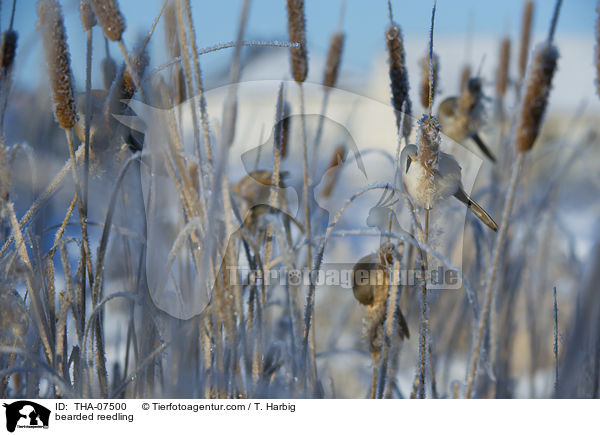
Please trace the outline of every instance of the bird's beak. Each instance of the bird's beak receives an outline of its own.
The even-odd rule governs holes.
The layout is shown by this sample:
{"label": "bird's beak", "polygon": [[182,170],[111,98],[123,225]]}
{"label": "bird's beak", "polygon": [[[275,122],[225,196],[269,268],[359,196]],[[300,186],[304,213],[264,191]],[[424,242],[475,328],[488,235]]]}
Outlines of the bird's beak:
{"label": "bird's beak", "polygon": [[413,160],[413,157],[411,156],[410,155],[407,159],[406,169],[405,172],[408,173],[409,168]]}

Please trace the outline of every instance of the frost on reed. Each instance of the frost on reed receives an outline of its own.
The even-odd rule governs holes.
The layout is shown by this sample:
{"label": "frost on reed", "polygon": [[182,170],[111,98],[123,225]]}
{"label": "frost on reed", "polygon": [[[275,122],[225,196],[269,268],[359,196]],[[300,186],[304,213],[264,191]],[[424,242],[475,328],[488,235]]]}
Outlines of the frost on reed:
{"label": "frost on reed", "polygon": [[400,129],[402,117],[402,111],[405,107],[410,108],[409,87],[408,76],[405,59],[405,53],[402,34],[399,25],[395,23],[391,23],[386,31],[386,40],[389,58],[389,74],[391,86],[392,98],[391,102],[395,112],[397,129]]}
{"label": "frost on reed", "polygon": [[107,38],[113,41],[120,41],[125,28],[125,22],[116,0],[90,0],[97,18]]}
{"label": "frost on reed", "polygon": [[94,13],[88,0],[80,0],[80,15],[81,21],[85,31],[91,30],[97,23],[96,17]]}
{"label": "frost on reed", "polygon": [[290,48],[292,74],[295,81],[301,83],[305,81],[308,70],[308,65],[306,45],[305,23],[304,4],[304,0],[287,0],[288,26],[289,37],[291,42],[300,44]]}
{"label": "frost on reed", "polygon": [[441,139],[440,130],[440,125],[437,119],[434,116],[424,115],[419,122],[417,142],[418,156],[419,159],[429,175],[433,176],[433,173],[438,170],[439,148]]}
{"label": "frost on reed", "polygon": [[548,102],[553,76],[555,72],[559,55],[557,48],[549,42],[543,42],[535,51],[530,70],[527,78],[525,91],[515,134],[515,143],[516,149],[520,152],[525,152],[532,148],[535,141],[539,133]]}
{"label": "frost on reed", "polygon": [[[432,99],[434,101],[437,89],[439,73],[439,57],[434,52],[431,61],[431,69],[429,63],[429,55],[424,56],[419,62],[421,69],[421,80],[420,93],[421,103],[424,108],[428,108],[430,105],[429,97],[430,93],[429,85],[430,85],[429,77],[430,69],[433,71],[432,89],[431,90]],[[431,105],[434,105],[432,100]]]}
{"label": "frost on reed", "polygon": [[72,80],[71,66],[61,8],[57,0],[39,0],[37,6],[39,19],[38,26],[41,32],[42,36],[49,80],[51,85],[55,116],[61,128],[70,129],[75,125],[77,118]]}
{"label": "frost on reed", "polygon": [[345,35],[341,32],[336,32],[331,37],[325,69],[323,83],[326,88],[333,88],[337,81],[339,69],[344,42]]}
{"label": "frost on reed", "polygon": [[534,4],[532,0],[528,0],[525,5],[523,10],[521,34],[520,44],[519,65],[518,63],[519,75],[521,81],[525,76],[529,50],[533,15],[534,9]]}

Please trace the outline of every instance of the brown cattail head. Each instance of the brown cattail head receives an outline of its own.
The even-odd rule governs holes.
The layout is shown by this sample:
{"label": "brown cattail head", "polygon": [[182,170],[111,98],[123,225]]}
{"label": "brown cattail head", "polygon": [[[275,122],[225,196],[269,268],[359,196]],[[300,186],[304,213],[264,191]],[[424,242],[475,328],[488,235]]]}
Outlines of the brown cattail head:
{"label": "brown cattail head", "polygon": [[164,16],[165,34],[167,47],[169,51],[170,56],[174,58],[179,57],[181,53],[177,30],[175,5],[173,1],[170,1],[167,5],[164,12]]}
{"label": "brown cattail head", "polygon": [[[430,71],[429,58],[428,54],[422,58],[419,63],[421,68],[421,82],[420,93],[421,103],[424,108],[428,108],[430,104],[429,97],[430,93],[429,84],[429,75]],[[433,73],[432,87],[431,91],[432,99],[434,99],[436,93],[439,74],[439,59],[438,55],[433,53],[431,69]]]}
{"label": "brown cattail head", "polygon": [[534,3],[532,0],[528,0],[525,4],[523,12],[520,45],[519,63],[518,66],[520,79],[523,79],[525,76],[527,64],[530,41],[534,7]]}
{"label": "brown cattail head", "polygon": [[101,65],[102,72],[103,76],[103,83],[106,90],[109,90],[116,76],[117,70],[116,62],[110,57],[107,57],[102,60]]}
{"label": "brown cattail head", "polygon": [[182,104],[187,99],[185,77],[183,68],[179,64],[175,66],[173,74],[173,83],[175,91],[175,96],[174,101],[175,105]]}
{"label": "brown cattail head", "polygon": [[291,110],[290,105],[287,101],[283,100],[281,109],[278,106],[278,120],[275,126],[274,135],[275,139],[275,143],[279,149],[280,153],[281,159],[285,159],[288,154],[288,144],[290,129],[290,114]]}
{"label": "brown cattail head", "polygon": [[96,17],[94,13],[88,0],[80,0],[80,16],[83,27],[85,31],[91,30],[97,23]]}
{"label": "brown cattail head", "polygon": [[120,41],[125,28],[125,22],[116,0],[90,0],[94,11],[106,37],[112,41]]}
{"label": "brown cattail head", "polygon": [[8,70],[12,65],[15,57],[17,45],[18,35],[14,30],[8,30],[2,33],[0,49],[0,67],[4,69],[4,70]]}
{"label": "brown cattail head", "polygon": [[[404,45],[401,31],[399,25],[393,23],[386,29],[386,40],[389,58],[389,74],[391,85],[392,98],[391,101],[395,111],[397,128],[399,129],[402,117],[402,110],[404,106],[404,102],[408,100],[409,85],[405,57]],[[408,107],[411,107],[409,102]]]}
{"label": "brown cattail head", "polygon": [[540,130],[543,119],[548,102],[553,76],[555,72],[559,55],[557,48],[548,41],[543,43],[535,50],[534,55],[526,81],[526,87],[524,97],[521,106],[519,119],[515,135],[515,143],[516,149],[520,152],[525,152],[532,148]]}
{"label": "brown cattail head", "polygon": [[39,0],[37,6],[39,19],[38,26],[42,34],[44,48],[49,79],[51,85],[55,116],[61,128],[69,129],[74,126],[78,118],[76,108],[72,80],[71,66],[61,8],[57,0]]}
{"label": "brown cattail head", "polygon": [[469,64],[465,64],[462,69],[460,77],[459,89],[461,93],[464,91],[471,76],[471,68]]}
{"label": "brown cattail head", "polygon": [[344,160],[345,160],[347,150],[344,145],[340,144],[335,149],[327,169],[326,175],[325,186],[321,195],[325,198],[329,198],[336,184],[339,177],[339,173]]}
{"label": "brown cattail head", "polygon": [[345,36],[343,32],[337,32],[332,35],[330,43],[324,75],[323,83],[325,87],[330,88],[334,87],[337,80]]}
{"label": "brown cattail head", "polygon": [[506,92],[507,86],[509,79],[509,74],[510,52],[511,43],[509,38],[505,38],[501,40],[500,48],[500,52],[499,61],[496,79],[496,94],[500,100],[504,98]]}
{"label": "brown cattail head", "polygon": [[193,162],[188,162],[188,168],[189,176],[191,180],[196,193],[199,194],[200,190],[199,181],[200,180],[199,175],[199,167],[197,163]]}
{"label": "brown cattail head", "polygon": [[308,65],[306,45],[305,23],[304,4],[304,0],[287,0],[288,26],[288,30],[290,42],[301,44],[297,47],[290,48],[291,58],[291,64],[292,74],[296,82],[301,83],[305,81],[308,70]]}
{"label": "brown cattail head", "polygon": [[430,176],[438,169],[439,149],[441,139],[440,130],[440,125],[436,117],[427,115],[424,115],[419,122],[417,141],[417,158]]}

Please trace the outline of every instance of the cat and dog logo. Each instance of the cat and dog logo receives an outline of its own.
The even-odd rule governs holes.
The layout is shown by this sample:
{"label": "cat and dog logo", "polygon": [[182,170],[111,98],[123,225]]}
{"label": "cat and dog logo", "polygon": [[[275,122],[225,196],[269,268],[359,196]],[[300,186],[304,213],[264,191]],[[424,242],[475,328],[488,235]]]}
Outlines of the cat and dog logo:
{"label": "cat and dog logo", "polygon": [[26,428],[30,429],[41,428],[47,429],[49,425],[50,414],[50,410],[34,402],[25,400],[21,400],[8,404],[4,404],[6,416],[6,428],[10,433],[14,432],[16,428]]}

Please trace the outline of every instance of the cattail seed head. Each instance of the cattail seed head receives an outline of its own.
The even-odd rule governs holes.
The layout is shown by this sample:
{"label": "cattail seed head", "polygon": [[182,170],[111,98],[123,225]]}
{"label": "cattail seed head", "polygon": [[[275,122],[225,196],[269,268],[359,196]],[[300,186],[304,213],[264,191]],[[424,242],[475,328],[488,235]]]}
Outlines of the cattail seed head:
{"label": "cattail seed head", "polygon": [[305,23],[304,4],[304,0],[287,0],[288,26],[288,30],[290,42],[301,44],[299,46],[290,48],[291,58],[291,67],[294,80],[299,83],[305,82],[308,70],[308,65],[306,45]]}
{"label": "cattail seed head", "polygon": [[327,169],[326,175],[325,186],[321,195],[325,198],[329,198],[337,182],[342,164],[345,159],[347,150],[345,146],[340,144],[335,149]]}
{"label": "cattail seed head", "polygon": [[186,101],[187,97],[186,91],[186,87],[184,71],[181,65],[177,65],[173,74],[173,78],[175,93],[174,103],[177,105],[181,104]]}
{"label": "cattail seed head", "polygon": [[525,92],[521,106],[519,119],[515,135],[515,143],[516,149],[520,152],[525,152],[532,148],[535,141],[539,133],[548,102],[553,76],[556,70],[559,54],[557,48],[549,42],[545,42],[535,50],[534,55],[527,78]]}
{"label": "cattail seed head", "polygon": [[530,41],[534,8],[534,4],[532,0],[528,0],[525,4],[523,12],[520,45],[519,63],[518,65],[520,78],[523,79],[525,76],[527,64]]}
{"label": "cattail seed head", "polygon": [[510,53],[511,43],[509,38],[505,38],[501,41],[500,48],[500,55],[496,78],[496,93],[499,99],[505,98],[506,91],[509,78],[508,77],[509,73]]}
{"label": "cattail seed head", "polygon": [[419,122],[419,126],[417,140],[418,159],[429,174],[431,174],[438,169],[439,149],[441,139],[440,130],[440,125],[436,117],[427,115],[424,115]]}
{"label": "cattail seed head", "polygon": [[94,13],[88,0],[80,0],[80,17],[84,30],[87,31],[91,30],[97,23],[96,17]]}
{"label": "cattail seed head", "polygon": [[18,35],[14,30],[8,30],[2,33],[0,49],[0,67],[6,70],[8,70],[12,65],[15,57],[17,45]]}
{"label": "cattail seed head", "polygon": [[409,89],[407,69],[406,67],[404,45],[401,31],[399,25],[393,23],[386,29],[386,40],[389,58],[389,74],[391,86],[392,98],[391,102],[395,111],[397,128],[400,128],[402,110],[404,106],[404,102],[409,99],[408,93]]}
{"label": "cattail seed head", "polygon": [[101,65],[102,72],[103,76],[103,83],[106,90],[109,90],[115,78],[117,73],[117,68],[116,63],[111,57],[107,57],[102,60]]}
{"label": "cattail seed head", "polygon": [[329,48],[325,69],[323,83],[325,87],[330,88],[334,87],[337,80],[345,36],[342,32],[337,32],[332,35]]}
{"label": "cattail seed head", "polygon": [[116,0],[90,0],[94,11],[106,37],[112,41],[120,41],[125,28],[125,22]]}
{"label": "cattail seed head", "polygon": [[179,57],[181,53],[177,30],[175,4],[171,0],[167,5],[164,12],[164,16],[165,34],[167,47],[169,51],[170,56],[174,58]]}
{"label": "cattail seed head", "polygon": [[282,104],[281,111],[278,115],[278,122],[276,123],[274,132],[276,143],[279,149],[280,153],[281,159],[285,159],[288,154],[288,144],[290,129],[290,114],[291,110],[289,102],[283,100]]}
{"label": "cattail seed head", "polygon": [[72,82],[72,74],[64,24],[61,8],[57,0],[39,0],[37,6],[39,19],[38,26],[42,34],[47,67],[52,94],[55,116],[61,128],[66,129],[72,128],[78,119]]}
{"label": "cattail seed head", "polygon": [[[430,104],[429,97],[430,92],[429,85],[429,72],[430,74],[429,56],[425,55],[419,62],[421,69],[421,82],[420,93],[421,103],[424,108],[428,108]],[[433,53],[431,69],[433,73],[432,87],[431,94],[434,100],[437,88],[439,73],[439,58],[437,54]],[[433,104],[432,100],[431,104]]]}
{"label": "cattail seed head", "polygon": [[471,76],[471,69],[469,64],[465,64],[462,69],[460,77],[459,89],[462,93],[466,87],[469,80]]}

